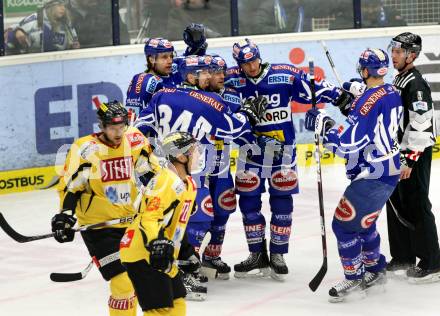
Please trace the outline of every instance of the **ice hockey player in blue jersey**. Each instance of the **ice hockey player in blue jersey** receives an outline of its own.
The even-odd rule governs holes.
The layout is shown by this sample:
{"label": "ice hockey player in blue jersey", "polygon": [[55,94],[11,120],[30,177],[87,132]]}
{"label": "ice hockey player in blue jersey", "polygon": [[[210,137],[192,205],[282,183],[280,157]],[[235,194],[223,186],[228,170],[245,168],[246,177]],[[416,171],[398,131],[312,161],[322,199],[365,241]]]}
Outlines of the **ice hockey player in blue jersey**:
{"label": "ice hockey player in blue jersey", "polygon": [[[202,265],[205,267],[216,269],[218,274],[218,279],[229,279],[229,275],[231,268],[221,258],[222,247],[225,235],[226,225],[230,215],[236,210],[236,198],[233,180],[229,166],[230,160],[229,160],[231,149],[230,143],[225,143],[220,141],[216,143],[217,148],[216,163],[214,171],[209,176],[208,186],[212,202],[213,213],[214,217],[209,230],[211,234],[211,239],[202,257]],[[225,73],[227,68],[226,62],[221,56],[213,54],[211,62],[209,66],[210,72],[209,86],[207,90],[218,94],[233,113],[239,112],[241,105],[240,97],[235,90],[224,86]]]}
{"label": "ice hockey player in blue jersey", "polygon": [[312,109],[307,112],[305,126],[309,130],[324,136],[323,142],[325,147],[346,160],[346,174],[351,181],[346,189],[335,211],[332,227],[336,237],[345,279],[329,290],[329,302],[340,302],[347,296],[356,292],[363,295],[370,286],[386,283],[385,269],[386,265],[385,257],[380,253],[380,237],[375,223],[383,207],[398,183],[400,172],[399,146],[397,142],[397,132],[403,109],[399,93],[392,85],[384,83],[383,78],[388,70],[389,59],[387,53],[379,49],[367,49],[361,54],[358,64],[358,71],[367,87],[364,93],[356,97],[344,123],[336,128],[332,128],[335,122],[322,110]]}
{"label": "ice hockey player in blue jersey", "polygon": [[174,48],[171,42],[162,38],[150,38],[145,41],[144,52],[147,63],[147,69],[143,72],[135,75],[132,79],[127,90],[126,107],[133,110],[138,115],[151,99],[152,95],[163,87],[171,87],[175,86],[172,75],[172,70],[174,54]]}
{"label": "ice hockey player in blue jersey", "polygon": [[211,75],[209,87],[209,91],[215,92],[221,96],[223,100],[229,107],[234,114],[239,111],[241,107],[241,99],[239,93],[233,88],[225,86],[225,81],[227,68],[227,64],[224,58],[216,54],[211,54],[212,58],[210,66],[211,70]]}
{"label": "ice hockey player in blue jersey", "polygon": [[[233,57],[239,66],[229,68],[227,72],[226,85],[234,88],[239,92],[241,99],[254,98],[264,96],[268,102],[266,112],[260,123],[254,127],[255,132],[260,135],[261,151],[265,155],[255,153],[236,174],[236,192],[240,195],[239,206],[242,213],[244,227],[250,253],[246,260],[234,266],[235,277],[246,277],[254,270],[259,270],[257,274],[265,276],[270,274],[275,280],[282,280],[289,270],[282,255],[288,252],[289,239],[291,230],[293,203],[292,194],[298,193],[298,182],[296,168],[295,129],[293,125],[290,101],[294,100],[301,103],[310,103],[311,98],[309,86],[309,78],[307,74],[291,65],[287,64],[278,64],[262,63],[258,47],[247,38],[243,46],[237,43],[233,45]],[[324,81],[319,81],[316,85],[318,102],[331,102],[343,108],[350,100],[349,94]],[[270,260],[267,254],[265,235],[266,220],[261,213],[261,195],[265,190],[265,179],[269,181],[269,201],[272,214],[270,224]],[[279,143],[272,144],[275,138]]]}
{"label": "ice hockey player in blue jersey", "polygon": [[[188,56],[181,65],[180,72],[185,79],[182,85],[177,88],[165,88],[155,94],[146,107],[141,111],[140,116],[135,125],[145,134],[161,139],[162,135],[166,135],[170,132],[176,130],[189,132],[207,146],[204,173],[208,173],[217,170],[217,151],[213,145],[222,144],[226,146],[233,141],[239,144],[253,143],[254,139],[249,121],[255,124],[262,115],[264,103],[257,109],[258,104],[250,102],[244,104],[239,113],[233,113],[217,93],[202,91],[209,88],[211,56]],[[212,201],[205,183],[206,178],[203,173],[200,177],[194,176],[200,189],[197,198],[198,210],[191,218],[187,229],[189,242],[197,248],[206,233],[209,229],[213,218]],[[233,197],[230,192],[226,192],[223,197],[226,216],[228,209],[232,209]],[[214,244],[222,244],[222,231],[220,229],[214,233],[212,239]],[[220,160],[219,165],[225,165]],[[199,193],[204,191],[208,194]]]}

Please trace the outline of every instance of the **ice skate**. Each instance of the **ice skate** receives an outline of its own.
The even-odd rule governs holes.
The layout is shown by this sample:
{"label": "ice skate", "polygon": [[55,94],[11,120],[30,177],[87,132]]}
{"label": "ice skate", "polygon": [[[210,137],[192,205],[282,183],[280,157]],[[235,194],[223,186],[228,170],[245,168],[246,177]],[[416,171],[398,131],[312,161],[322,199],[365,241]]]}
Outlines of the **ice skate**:
{"label": "ice skate", "polygon": [[252,251],[247,259],[238,264],[234,265],[234,272],[235,270],[234,276],[237,278],[253,278],[266,277],[270,275],[269,260],[267,253],[265,252],[255,252],[254,254]]}
{"label": "ice skate", "polygon": [[406,273],[408,278],[408,282],[414,284],[424,284],[428,283],[439,282],[440,280],[440,268],[434,269],[423,269],[417,266],[408,269]]}
{"label": "ice skate", "polygon": [[202,265],[202,269],[204,268],[215,269],[217,272],[217,277],[215,278],[222,280],[227,280],[230,278],[229,273],[231,272],[231,268],[223,261],[222,261],[221,257],[212,258],[208,257],[204,257],[203,260]]}
{"label": "ice skate", "polygon": [[184,285],[187,292],[186,298],[187,300],[198,301],[204,301],[207,297],[207,287],[201,284],[192,274],[188,273],[184,273],[182,277],[182,280]]}
{"label": "ice skate", "polygon": [[385,269],[383,270],[375,273],[366,271],[364,275],[364,278],[365,284],[368,294],[372,294],[375,292],[384,292],[385,290],[385,285],[387,282],[386,270]]}
{"label": "ice skate", "polygon": [[286,276],[288,273],[288,268],[285,262],[284,258],[282,254],[272,254],[271,252],[270,257],[270,262],[271,274],[270,274],[273,279],[277,281],[284,281]]}
{"label": "ice skate", "polygon": [[365,297],[365,289],[366,287],[364,279],[348,280],[346,279],[336,285],[329,290],[329,302],[334,303],[341,302],[345,300],[349,296],[358,296],[361,298]]}
{"label": "ice skate", "polygon": [[389,263],[387,263],[386,271],[390,273],[392,277],[393,276],[399,278],[407,278],[406,274],[407,270],[414,267],[416,265],[413,263],[403,262],[392,259]]}

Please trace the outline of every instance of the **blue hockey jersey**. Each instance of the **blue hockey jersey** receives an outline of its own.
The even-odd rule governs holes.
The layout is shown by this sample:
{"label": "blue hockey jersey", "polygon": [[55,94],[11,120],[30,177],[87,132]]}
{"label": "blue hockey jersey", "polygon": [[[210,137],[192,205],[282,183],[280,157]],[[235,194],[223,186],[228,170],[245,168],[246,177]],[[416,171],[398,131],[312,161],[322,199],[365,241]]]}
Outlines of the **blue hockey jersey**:
{"label": "blue hockey jersey", "polygon": [[[242,100],[251,97],[262,95],[266,96],[268,103],[264,118],[254,129],[257,134],[264,135],[275,138],[282,143],[286,145],[295,145],[295,131],[292,120],[292,114],[290,102],[291,100],[306,104],[311,102],[311,94],[309,82],[309,75],[301,70],[291,65],[285,64],[262,64],[262,71],[258,77],[254,78],[249,78],[236,66],[228,69],[225,84],[237,90]],[[331,102],[338,98],[340,94],[338,88],[324,81],[315,82],[317,102]]]}
{"label": "blue hockey jersey", "polygon": [[237,113],[240,110],[241,106],[241,99],[239,93],[234,89],[226,87],[222,88],[218,93],[222,98],[223,100],[233,113]]}
{"label": "blue hockey jersey", "polygon": [[324,146],[347,160],[346,166],[347,176],[351,181],[362,178],[381,180],[385,182],[395,182],[395,176],[400,174],[399,146],[397,140],[397,132],[403,109],[400,96],[396,89],[390,84],[385,84],[367,90],[355,99],[348,116],[342,125],[327,132],[324,138]]}
{"label": "blue hockey jersey", "polygon": [[136,115],[139,115],[140,111],[145,107],[152,98],[153,94],[164,87],[170,87],[174,86],[171,76],[166,76],[162,77],[149,73],[143,72],[135,75],[132,79],[127,90],[126,107],[135,111]]}
{"label": "blue hockey jersey", "polygon": [[229,143],[233,141],[239,144],[254,143],[254,137],[251,131],[251,127],[246,117],[239,113],[233,113],[218,94],[194,89],[184,88],[164,88],[155,94],[146,107],[142,110],[138,119],[135,124],[145,135],[157,136],[162,137],[173,131],[185,131],[192,134],[203,143],[214,143],[219,140]]}

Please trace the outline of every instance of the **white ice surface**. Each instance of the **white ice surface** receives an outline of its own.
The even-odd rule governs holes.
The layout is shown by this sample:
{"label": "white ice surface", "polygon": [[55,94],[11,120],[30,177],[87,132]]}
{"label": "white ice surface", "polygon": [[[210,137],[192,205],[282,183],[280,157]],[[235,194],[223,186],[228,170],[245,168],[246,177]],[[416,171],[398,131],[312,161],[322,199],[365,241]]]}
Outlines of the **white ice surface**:
{"label": "white ice surface", "polygon": [[[347,183],[342,166],[324,167],[323,174],[324,200],[326,213],[329,270],[322,284],[315,293],[309,291],[308,284],[320,267],[322,260],[316,177],[316,168],[300,169],[300,194],[294,197],[295,205],[290,253],[286,257],[290,272],[285,283],[280,283],[271,279],[257,280],[239,280],[232,278],[227,281],[214,280],[209,282],[208,299],[204,302],[189,302],[187,314],[208,316],[223,315],[348,315],[352,316],[359,315],[418,315],[429,316],[440,315],[440,283],[424,285],[412,285],[403,280],[390,279],[384,293],[373,293],[364,299],[335,304],[328,303],[327,298],[328,289],[343,276],[336,247],[336,243],[330,225],[334,209]],[[77,272],[86,267],[90,259],[80,237],[70,244],[58,244],[55,240],[50,239],[22,244],[17,243],[0,231],[0,316],[7,316],[84,316],[107,315],[108,286],[101,278],[95,267],[83,281],[67,283],[54,283],[49,280],[50,272]],[[0,210],[13,227],[25,235],[49,233],[50,229],[50,219],[58,207],[55,190],[46,190],[0,196]],[[248,254],[240,214],[238,210],[229,220],[222,258],[232,266],[245,259]],[[438,223],[440,216],[440,161],[434,161],[431,176],[431,200]],[[389,258],[386,228],[386,215],[383,211],[377,223],[382,236],[382,251]],[[269,222],[268,197],[264,196],[264,214]]]}

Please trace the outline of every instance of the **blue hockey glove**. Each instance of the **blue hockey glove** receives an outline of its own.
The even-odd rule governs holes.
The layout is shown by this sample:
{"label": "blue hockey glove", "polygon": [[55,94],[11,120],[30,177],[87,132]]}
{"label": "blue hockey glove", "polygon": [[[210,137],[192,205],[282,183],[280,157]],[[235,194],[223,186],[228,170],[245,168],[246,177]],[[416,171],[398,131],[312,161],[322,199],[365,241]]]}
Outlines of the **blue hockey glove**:
{"label": "blue hockey glove", "polygon": [[306,114],[305,121],[305,128],[310,131],[314,131],[316,133],[322,136],[322,132],[325,131],[325,133],[334,126],[335,122],[335,121],[326,114],[325,110],[321,110],[316,108],[311,108],[313,109],[308,110]]}
{"label": "blue hockey glove", "polygon": [[364,84],[362,79],[357,78],[353,78],[349,80],[351,81],[349,82],[344,82],[343,85],[343,89],[347,91],[353,95],[355,97],[356,97],[363,94],[364,93],[366,89],[366,85]]}
{"label": "blue hockey glove", "polygon": [[73,241],[75,233],[73,228],[77,220],[76,219],[73,214],[71,210],[62,210],[61,212],[53,216],[51,223],[52,232],[54,233],[54,237],[59,243],[69,242]]}
{"label": "blue hockey glove", "polygon": [[205,28],[203,24],[193,23],[186,27],[183,33],[183,40],[188,46],[184,54],[185,56],[192,55],[197,55],[201,56],[206,54],[206,50],[208,46],[206,39],[205,32]]}

